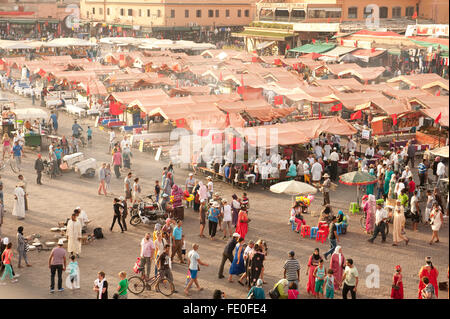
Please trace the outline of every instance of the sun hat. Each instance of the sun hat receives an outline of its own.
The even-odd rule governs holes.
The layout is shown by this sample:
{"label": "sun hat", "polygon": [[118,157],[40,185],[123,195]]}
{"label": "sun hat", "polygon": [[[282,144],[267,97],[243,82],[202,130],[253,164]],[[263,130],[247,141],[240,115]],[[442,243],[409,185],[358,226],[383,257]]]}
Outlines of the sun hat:
{"label": "sun hat", "polygon": [[58,245],[62,246],[63,244],[64,246],[64,240],[63,239],[59,239],[58,241]]}
{"label": "sun hat", "polygon": [[240,234],[238,233],[233,233],[232,237],[240,237]]}
{"label": "sun hat", "polygon": [[214,202],[213,205],[213,207],[218,208],[220,207],[220,204],[218,202]]}

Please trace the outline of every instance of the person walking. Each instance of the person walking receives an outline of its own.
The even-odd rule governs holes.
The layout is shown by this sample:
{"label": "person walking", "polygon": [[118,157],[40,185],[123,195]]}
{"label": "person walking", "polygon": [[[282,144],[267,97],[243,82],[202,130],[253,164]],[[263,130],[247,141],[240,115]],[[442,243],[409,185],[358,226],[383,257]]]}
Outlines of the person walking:
{"label": "person walking", "polygon": [[401,271],[402,271],[400,264],[395,267],[395,272],[393,276],[391,292],[391,299],[404,299],[404,297],[403,284]]}
{"label": "person walking", "polygon": [[122,149],[122,151],[123,167],[129,169],[131,169],[131,157],[133,157],[132,153],[128,145]]}
{"label": "person walking", "polygon": [[102,163],[102,165],[100,169],[98,174],[99,176],[99,182],[100,182],[98,190],[98,195],[101,195],[101,191],[103,190],[105,196],[107,196],[106,185],[105,186],[106,172],[106,163]]}
{"label": "person walking", "polygon": [[41,179],[42,177],[42,171],[44,171],[44,165],[41,156],[41,154],[39,154],[38,153],[37,158],[35,161],[34,169],[35,168],[37,175],[37,179],[36,181],[38,185],[42,185]]}
{"label": "person walking", "polygon": [[334,289],[338,291],[343,276],[343,272],[346,265],[346,261],[344,256],[342,253],[342,247],[337,245],[332,256],[330,260],[330,264],[329,269],[333,270],[334,284]]}
{"label": "person walking", "polygon": [[323,298],[323,290],[326,272],[323,259],[319,259],[319,264],[316,268],[313,275],[315,279],[315,287],[314,289],[316,298],[319,299]]}
{"label": "person walking", "polygon": [[205,235],[203,234],[206,223],[206,216],[208,212],[208,204],[206,200],[207,199],[202,199],[200,202],[199,216],[200,222],[200,230],[199,237],[204,238],[205,238]]}
{"label": "person walking", "polygon": [[182,257],[182,244],[183,246],[182,240],[183,232],[182,228],[182,224],[183,222],[181,220],[177,220],[177,223],[173,230],[172,235],[173,233],[173,243],[171,259],[173,261],[175,254],[177,254],[180,261],[180,264],[185,264],[185,262]]}
{"label": "person walking", "polygon": [[132,203],[134,204],[138,203],[141,199],[141,191],[142,191],[141,187],[139,183],[139,178],[135,178],[134,181],[132,188]]}
{"label": "person walking", "polygon": [[17,231],[18,231],[17,235],[18,243],[18,248],[17,248],[19,256],[18,259],[18,268],[22,268],[21,263],[21,261],[23,258],[25,262],[27,267],[31,267],[31,264],[28,263],[27,252],[28,238],[24,237],[23,232],[24,228],[21,226],[19,226]]}
{"label": "person walking", "polygon": [[348,292],[350,291],[352,299],[356,299],[357,286],[358,286],[359,279],[358,277],[359,275],[357,270],[353,263],[353,260],[349,258],[346,262],[346,265],[340,286],[344,288],[342,288],[343,299],[347,299]]}
{"label": "person walking", "polygon": [[433,209],[430,215],[430,223],[432,231],[432,237],[429,243],[431,245],[434,243],[438,243],[439,241],[439,231],[444,221],[443,219],[443,215],[440,207],[438,203],[437,202],[433,204]]}
{"label": "person walking", "polygon": [[117,219],[117,221],[121,230],[121,233],[125,232],[124,231],[121,221],[121,210],[123,210],[123,207],[118,198],[114,198],[113,204],[114,214],[112,224],[110,228],[111,233],[112,231],[115,223]]}
{"label": "person walking", "polygon": [[[185,186],[185,192],[186,190],[189,194],[193,194],[193,192],[195,185],[196,181],[194,177],[193,179],[193,173],[189,173],[189,177],[186,179]],[[193,206],[194,201],[186,201],[186,208],[188,208],[191,206]]]}
{"label": "person walking", "polygon": [[438,271],[433,265],[431,257],[427,256],[425,259],[426,263],[426,265],[421,267],[420,271],[419,272],[419,277],[418,298],[421,299],[423,297],[421,292],[426,286],[423,280],[424,277],[428,278],[430,283],[433,285],[435,291],[436,297],[437,299],[438,297],[438,284],[437,280],[439,273]]}
{"label": "person walking", "polygon": [[14,144],[13,149],[12,147],[12,153],[17,166],[18,170],[21,171],[21,165],[23,154],[23,149],[21,145],[19,144],[19,140],[17,140]]}
{"label": "person walking", "polygon": [[127,202],[123,196],[119,197],[120,202],[123,208],[122,209],[121,216],[121,220],[124,231],[127,231],[126,217],[128,216],[128,211]]}
{"label": "person walking", "polygon": [[287,279],[288,280],[288,284],[294,283],[298,286],[300,278],[299,279],[300,273],[300,265],[297,259],[295,259],[295,252],[291,250],[288,254],[288,258],[285,262],[283,268],[284,269],[283,278]]}
{"label": "person walking", "polygon": [[236,231],[244,240],[248,230],[248,223],[251,221],[249,220],[247,212],[245,208],[242,208],[239,213],[236,227]]}
{"label": "person walking", "polygon": [[55,283],[55,277],[56,271],[58,274],[58,291],[62,292],[64,289],[62,286],[62,272],[66,270],[66,251],[63,247],[64,243],[63,239],[59,239],[57,247],[53,248],[50,255],[49,260],[49,266],[51,273],[50,289],[50,293],[54,293]]}
{"label": "person walking", "polygon": [[1,281],[3,281],[7,275],[9,276],[12,283],[14,283],[18,281],[13,274],[13,270],[11,265],[12,257],[13,259],[12,243],[8,242],[5,249],[1,255],[1,261],[4,267],[4,271],[2,277],[1,276]]}
{"label": "person walking", "polygon": [[382,239],[382,243],[386,242],[386,232],[385,234],[386,221],[388,217],[388,215],[386,211],[383,207],[381,202],[377,202],[377,208],[375,216],[375,229],[373,235],[369,240],[368,238],[368,242],[373,243],[379,233],[381,232]]}
{"label": "person walking", "polygon": [[25,217],[25,212],[26,208],[25,201],[25,192],[23,188],[17,184],[15,189],[14,192],[14,204],[13,208],[12,215],[17,217],[19,220],[23,220]]}
{"label": "person walking", "polygon": [[5,155],[6,153],[9,158],[11,151],[11,140],[8,134],[9,133],[4,133],[2,140],[3,147],[2,154],[2,159],[4,162],[5,158]]}
{"label": "person walking", "polygon": [[218,278],[220,279],[224,278],[223,272],[225,263],[228,259],[232,264],[234,258],[233,257],[233,252],[237,244],[238,240],[240,237],[239,233],[234,233],[232,237],[227,244],[224,249],[222,256],[222,259],[219,268]]}
{"label": "person walking", "polygon": [[321,184],[323,196],[323,206],[329,205],[330,203],[330,199],[329,194],[331,186],[331,182],[330,177],[327,172],[323,176],[324,180],[323,184]]}
{"label": "person walking", "polygon": [[120,172],[120,168],[122,165],[122,155],[120,149],[116,149],[116,150],[113,155],[112,160],[113,165],[116,178],[119,179],[121,176]]}
{"label": "person walking", "polygon": [[107,193],[111,193],[111,189],[110,185],[112,173],[111,171],[111,167],[109,163],[106,165],[105,172],[105,185],[106,191]]}
{"label": "person walking", "polygon": [[188,267],[190,274],[190,279],[185,289],[184,288],[184,292],[186,296],[190,296],[189,291],[189,290],[193,283],[197,286],[198,291],[202,291],[203,290],[198,283],[198,278],[197,278],[199,267],[199,265],[205,266],[209,266],[208,264],[203,262],[200,258],[198,251],[199,245],[194,243],[192,246],[192,250],[188,253]]}
{"label": "person walking", "polygon": [[210,238],[211,240],[215,240],[216,230],[217,232],[218,217],[220,214],[220,204],[216,202],[214,202],[212,207],[209,209],[208,214],[208,222],[209,222],[208,226]]}
{"label": "person walking", "polygon": [[67,224],[67,232],[66,232],[68,240],[68,252],[72,255],[76,254],[77,258],[81,252],[82,227],[81,223],[80,222],[77,217],[79,211],[75,210]]}
{"label": "person walking", "polygon": [[396,205],[394,209],[393,220],[393,242],[392,246],[398,246],[398,243],[403,240],[405,241],[406,245],[408,245],[409,241],[407,237],[402,234],[404,227],[405,221],[404,208],[401,204],[400,200],[396,200]]}
{"label": "person walking", "polygon": [[221,213],[223,220],[222,225],[223,223],[223,227],[224,235],[223,239],[227,239],[227,234],[228,232],[231,239],[232,235],[232,229],[231,225],[232,221],[232,210],[226,199],[222,199],[222,208]]}
{"label": "person walking", "polygon": [[128,200],[132,203],[132,182],[133,184],[132,177],[132,172],[128,172],[128,173],[124,180],[124,185],[125,199]]}
{"label": "person walking", "polygon": [[324,255],[326,261],[329,254],[330,255],[334,253],[336,246],[337,248],[337,244],[339,241],[339,237],[337,233],[337,225],[336,227],[337,218],[334,214],[332,217],[332,221],[329,228],[330,228],[328,237],[330,242],[330,249],[331,250],[327,251]]}
{"label": "person walking", "polygon": [[146,233],[140,244],[141,248],[140,253],[140,263],[139,268],[145,278],[149,278],[150,276],[151,267],[152,261],[155,255],[155,246],[151,237],[151,233]]}

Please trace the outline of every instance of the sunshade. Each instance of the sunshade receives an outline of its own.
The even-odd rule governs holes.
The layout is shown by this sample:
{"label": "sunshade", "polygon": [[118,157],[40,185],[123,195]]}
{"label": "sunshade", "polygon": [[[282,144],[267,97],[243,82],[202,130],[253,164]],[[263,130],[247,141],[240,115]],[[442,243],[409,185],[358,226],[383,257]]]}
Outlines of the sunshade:
{"label": "sunshade", "polygon": [[303,195],[314,194],[317,192],[316,188],[306,183],[300,182],[293,180],[289,181],[287,181],[278,183],[270,187],[270,191],[276,193],[282,193],[290,195]]}
{"label": "sunshade", "polygon": [[329,51],[335,47],[337,45],[333,44],[319,43],[317,44],[306,44],[302,46],[289,50],[289,52],[308,53],[321,53]]}
{"label": "sunshade", "polygon": [[445,158],[449,158],[449,146],[443,146],[445,147],[436,148],[430,151],[430,153],[436,156],[445,157]]}
{"label": "sunshade", "polygon": [[22,109],[16,109],[12,111],[16,114],[16,119],[27,120],[42,118],[46,118],[49,116],[48,113],[41,109],[37,108],[26,108]]}
{"label": "sunshade", "polygon": [[356,172],[352,172],[341,175],[340,178],[339,182],[346,185],[359,185],[357,186],[375,184],[377,181],[376,176],[370,175],[369,173],[361,171],[354,171]]}

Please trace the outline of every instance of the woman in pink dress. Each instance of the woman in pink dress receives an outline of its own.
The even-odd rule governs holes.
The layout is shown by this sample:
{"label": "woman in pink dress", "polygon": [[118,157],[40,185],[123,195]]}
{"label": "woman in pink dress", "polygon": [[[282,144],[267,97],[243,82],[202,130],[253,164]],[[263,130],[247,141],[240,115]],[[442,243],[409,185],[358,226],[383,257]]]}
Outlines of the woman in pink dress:
{"label": "woman in pink dress", "polygon": [[437,278],[439,273],[437,269],[433,266],[431,259],[431,257],[427,257],[425,258],[426,262],[426,265],[421,268],[419,272],[419,282],[418,295],[419,299],[422,299],[422,291],[425,287],[425,285],[422,280],[423,277],[428,277],[429,281],[433,286],[435,290],[435,295],[437,299],[438,297],[438,287]]}
{"label": "woman in pink dress", "polygon": [[393,278],[391,293],[391,299],[404,299],[403,284],[402,279],[401,268],[400,264],[395,267],[396,272],[394,273]]}
{"label": "woman in pink dress", "polygon": [[367,195],[363,196],[363,209],[366,214],[366,232],[367,234],[371,234],[374,230],[375,219],[376,207],[376,199],[374,195]]}
{"label": "woman in pink dress", "polygon": [[241,209],[238,215],[238,219],[236,227],[236,232],[239,234],[241,238],[245,239],[245,237],[248,231],[248,223],[249,221],[247,213],[245,210]]}
{"label": "woman in pink dress", "polygon": [[330,260],[330,267],[333,271],[334,279],[334,286],[335,290],[338,290],[342,279],[344,269],[345,269],[346,264],[344,255],[342,253],[342,247],[340,246],[336,246],[335,250]]}
{"label": "woman in pink dress", "polygon": [[310,257],[308,263],[308,270],[307,275],[308,273],[308,280],[306,289],[307,289],[308,294],[312,294],[315,295],[315,281],[314,272],[317,267],[319,264],[319,259],[323,259],[319,252],[319,248],[315,248],[314,252]]}
{"label": "woman in pink dress", "polygon": [[9,156],[11,151],[11,141],[7,133],[5,133],[3,137],[2,144],[3,142],[3,155],[2,159],[4,160],[5,159],[5,155],[6,153],[8,157]]}

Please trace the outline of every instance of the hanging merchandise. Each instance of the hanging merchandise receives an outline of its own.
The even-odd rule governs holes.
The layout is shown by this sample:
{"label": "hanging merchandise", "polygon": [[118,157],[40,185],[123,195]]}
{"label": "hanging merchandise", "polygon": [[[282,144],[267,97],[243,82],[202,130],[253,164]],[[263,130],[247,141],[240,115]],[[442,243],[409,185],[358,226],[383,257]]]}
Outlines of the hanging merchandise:
{"label": "hanging merchandise", "polygon": [[212,134],[212,144],[221,144],[223,141],[223,137],[224,137],[223,133],[216,133]]}

